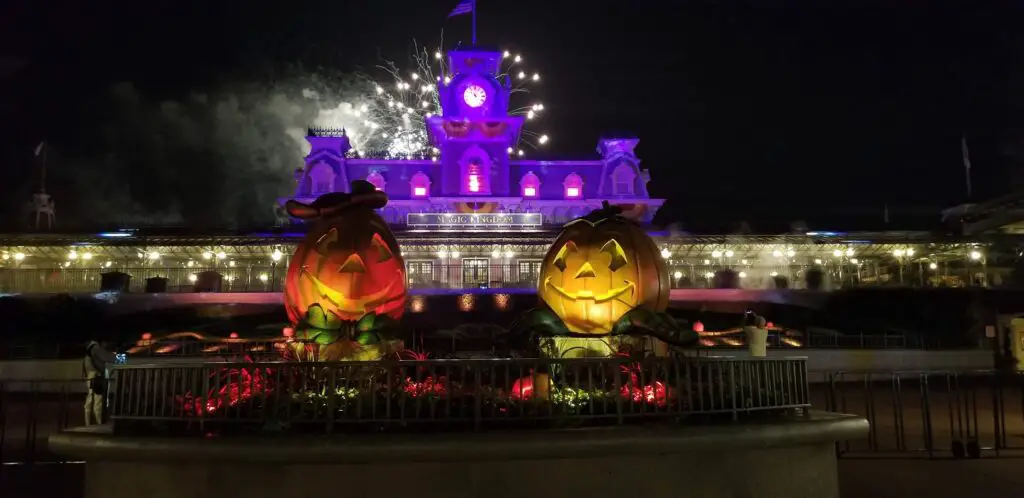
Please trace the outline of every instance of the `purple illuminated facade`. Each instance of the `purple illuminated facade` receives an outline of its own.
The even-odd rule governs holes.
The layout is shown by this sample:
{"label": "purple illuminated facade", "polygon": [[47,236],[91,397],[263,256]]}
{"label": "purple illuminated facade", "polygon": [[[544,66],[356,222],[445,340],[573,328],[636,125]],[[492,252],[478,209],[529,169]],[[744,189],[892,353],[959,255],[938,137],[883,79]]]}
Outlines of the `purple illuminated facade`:
{"label": "purple illuminated facade", "polygon": [[449,53],[452,79],[437,83],[442,113],[425,119],[432,144],[440,153],[435,159],[380,159],[352,158],[350,143],[342,130],[311,130],[307,138],[312,147],[301,170],[296,171],[296,199],[307,203],[325,193],[346,191],[353,180],[366,179],[388,194],[390,202],[381,215],[397,229],[444,228],[448,225],[463,225],[466,218],[445,219],[442,214],[468,215],[482,227],[524,230],[562,224],[601,205],[602,201],[620,205],[640,222],[649,222],[664,200],[649,198],[647,187],[649,176],[634,153],[638,138],[602,139],[598,145],[599,159],[551,161],[518,159],[511,154],[520,134],[524,117],[508,115],[510,83],[496,78],[502,53],[477,50],[462,50]]}

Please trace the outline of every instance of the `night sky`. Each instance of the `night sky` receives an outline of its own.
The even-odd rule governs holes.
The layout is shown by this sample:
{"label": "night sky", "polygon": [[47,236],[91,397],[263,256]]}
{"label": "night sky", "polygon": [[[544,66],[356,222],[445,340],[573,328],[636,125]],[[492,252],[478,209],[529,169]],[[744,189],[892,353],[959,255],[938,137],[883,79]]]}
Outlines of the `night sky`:
{"label": "night sky", "polygon": [[[970,147],[975,200],[1002,194],[1024,181],[1024,5],[1016,2],[836,2],[725,2],[478,0],[479,42],[519,52],[544,78],[532,96],[546,105],[547,116],[533,128],[551,133],[552,143],[532,158],[591,156],[600,135],[633,134],[642,139],[637,151],[652,176],[651,193],[671,200],[658,219],[698,231],[729,231],[745,220],[755,232],[779,232],[799,218],[817,229],[878,228],[888,203],[893,228],[937,222],[939,210],[967,200],[959,137],[965,133]],[[265,109],[250,112],[249,104],[273,101],[278,90],[292,100],[306,78],[327,89],[355,70],[371,70],[381,57],[405,62],[413,39],[434,47],[444,29],[445,49],[469,40],[469,16],[445,20],[457,0],[290,1],[110,1],[7,0],[0,8],[0,120],[4,224],[20,220],[20,207],[38,183],[31,149],[44,137],[48,143],[48,184],[65,224],[134,223],[242,224],[266,221],[273,197],[291,191],[290,172],[301,164],[301,155],[282,147],[287,137]],[[289,119],[298,123],[305,115],[297,109]]]}

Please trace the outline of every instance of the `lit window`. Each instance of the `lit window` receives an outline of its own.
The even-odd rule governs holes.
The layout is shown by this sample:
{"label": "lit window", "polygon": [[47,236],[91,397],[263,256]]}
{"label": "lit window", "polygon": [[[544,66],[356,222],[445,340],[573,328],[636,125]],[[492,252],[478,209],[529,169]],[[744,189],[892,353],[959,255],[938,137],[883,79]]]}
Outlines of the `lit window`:
{"label": "lit window", "polygon": [[466,169],[466,190],[470,193],[478,193],[485,192],[487,189],[485,184],[486,180],[485,172],[478,159],[473,159],[468,165]]}
{"label": "lit window", "polygon": [[574,173],[567,176],[563,184],[565,188],[565,197],[574,199],[582,197],[582,192],[583,182],[581,177]]}
{"label": "lit window", "polygon": [[538,177],[531,171],[525,174],[522,178],[520,182],[523,197],[536,197],[539,189],[540,182]]}
{"label": "lit window", "polygon": [[410,184],[414,197],[425,197],[428,195],[430,186],[430,179],[422,172],[416,172],[410,180]]}

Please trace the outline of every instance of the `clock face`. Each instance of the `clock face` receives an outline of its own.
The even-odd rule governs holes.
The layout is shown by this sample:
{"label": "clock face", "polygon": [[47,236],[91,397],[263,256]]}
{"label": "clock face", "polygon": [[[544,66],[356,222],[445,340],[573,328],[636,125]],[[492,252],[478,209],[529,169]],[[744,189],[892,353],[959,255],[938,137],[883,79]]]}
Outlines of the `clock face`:
{"label": "clock face", "polygon": [[477,85],[471,85],[465,88],[463,96],[464,101],[470,108],[477,108],[481,106],[486,102],[487,94],[483,88]]}

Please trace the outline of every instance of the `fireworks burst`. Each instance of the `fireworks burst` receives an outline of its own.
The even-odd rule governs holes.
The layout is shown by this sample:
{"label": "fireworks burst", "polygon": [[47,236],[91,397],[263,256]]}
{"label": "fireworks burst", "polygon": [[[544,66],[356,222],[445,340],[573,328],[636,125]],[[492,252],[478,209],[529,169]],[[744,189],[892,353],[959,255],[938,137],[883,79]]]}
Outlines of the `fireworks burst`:
{"label": "fireworks burst", "polygon": [[[362,119],[364,131],[355,153],[362,157],[409,158],[414,157],[437,157],[438,149],[431,147],[424,119],[442,113],[437,90],[439,84],[447,83],[451,77],[447,57],[439,50],[431,50],[414,42],[411,58],[412,69],[403,69],[391,61],[385,61],[377,67],[387,74],[383,79],[365,74],[359,75],[373,90],[358,107],[354,106],[347,110],[354,118]],[[504,50],[498,81],[504,81],[507,77],[511,83],[510,115],[524,116],[528,125],[536,123],[544,110],[544,104],[530,101],[530,86],[538,83],[541,78],[539,73],[527,71],[523,56]],[[507,150],[510,155],[523,156],[525,148],[536,148],[549,143],[549,136],[524,127],[516,144]]]}

